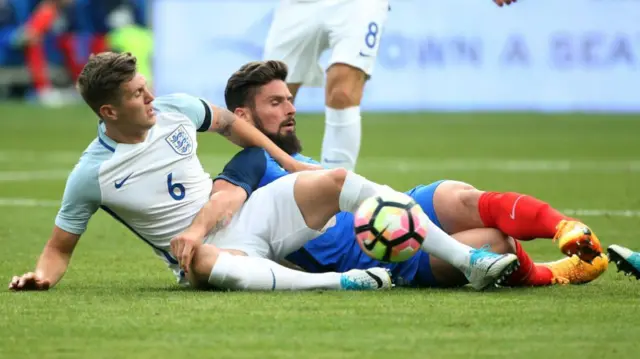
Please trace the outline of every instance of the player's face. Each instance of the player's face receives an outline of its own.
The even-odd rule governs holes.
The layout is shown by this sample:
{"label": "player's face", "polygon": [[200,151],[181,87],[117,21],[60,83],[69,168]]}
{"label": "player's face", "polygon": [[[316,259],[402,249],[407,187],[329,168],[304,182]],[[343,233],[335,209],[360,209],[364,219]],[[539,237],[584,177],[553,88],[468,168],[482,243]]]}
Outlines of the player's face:
{"label": "player's face", "polygon": [[119,103],[113,106],[117,112],[118,121],[124,125],[126,123],[127,127],[139,129],[147,129],[152,127],[156,121],[155,114],[152,108],[152,103],[154,97],[147,87],[146,79],[140,74],[136,74],[132,80],[126,83],[121,86],[121,97]]}
{"label": "player's face", "polygon": [[263,86],[257,93],[254,100],[255,110],[265,131],[271,134],[283,134],[295,132],[295,115],[296,111],[292,102],[293,98],[284,81],[275,80]]}
{"label": "player's face", "polygon": [[297,138],[295,128],[296,123],[295,118],[296,110],[293,104],[293,98],[285,82],[280,80],[275,80],[263,86],[257,93],[254,99],[255,108],[251,110],[251,116],[257,128],[267,135],[270,139],[285,151],[291,154],[300,152],[302,150],[299,139]]}

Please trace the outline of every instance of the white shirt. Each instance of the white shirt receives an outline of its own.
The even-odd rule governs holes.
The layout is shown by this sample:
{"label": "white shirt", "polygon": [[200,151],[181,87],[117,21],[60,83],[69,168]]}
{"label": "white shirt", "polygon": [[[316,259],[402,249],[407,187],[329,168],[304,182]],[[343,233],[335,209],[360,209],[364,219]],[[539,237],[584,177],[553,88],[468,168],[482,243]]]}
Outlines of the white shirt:
{"label": "white shirt", "polygon": [[211,110],[206,103],[195,97],[183,94],[176,94],[156,98],[153,103],[157,123],[150,129],[144,142],[136,144],[117,144],[105,134],[104,124],[99,124],[98,137],[88,146],[68,178],[61,207],[55,221],[57,226],[70,233],[81,234],[86,230],[89,219],[100,208],[125,225],[139,237],[152,246],[156,253],[177,273],[178,269],[177,262],[170,253],[170,240],[189,226],[199,211],[208,200],[212,189],[212,181],[209,173],[205,172],[196,154],[197,146],[196,131],[207,131],[211,123]]}

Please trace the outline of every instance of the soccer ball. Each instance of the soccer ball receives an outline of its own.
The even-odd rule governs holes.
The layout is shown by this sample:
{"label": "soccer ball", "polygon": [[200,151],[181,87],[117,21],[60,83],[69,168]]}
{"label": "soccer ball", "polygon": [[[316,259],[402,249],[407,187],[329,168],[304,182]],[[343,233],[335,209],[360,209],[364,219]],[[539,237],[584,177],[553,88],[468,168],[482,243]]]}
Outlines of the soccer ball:
{"label": "soccer ball", "polygon": [[421,208],[412,198],[405,194],[391,192],[369,198],[362,203],[355,214],[355,228],[356,238],[363,251],[372,258],[385,262],[401,262],[407,260],[420,250],[427,233],[428,218]]}

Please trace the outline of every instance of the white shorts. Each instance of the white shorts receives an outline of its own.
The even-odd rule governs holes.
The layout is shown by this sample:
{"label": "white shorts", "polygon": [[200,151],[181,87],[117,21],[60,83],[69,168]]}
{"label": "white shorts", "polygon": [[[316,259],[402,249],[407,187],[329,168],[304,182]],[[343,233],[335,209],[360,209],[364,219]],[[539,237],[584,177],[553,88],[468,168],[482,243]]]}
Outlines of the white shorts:
{"label": "white shorts", "polygon": [[300,83],[306,86],[319,87],[323,85],[324,72],[319,63],[320,56],[328,48],[332,49],[328,66],[337,63],[344,63],[360,69],[371,77],[378,51],[383,28],[387,19],[389,8],[389,0],[321,0],[308,2],[293,0],[282,0],[274,15],[265,45],[264,60],[281,60],[289,66],[288,83]]}
{"label": "white shorts", "polygon": [[231,249],[243,251],[250,256],[256,256],[277,261],[283,259],[289,254],[301,248],[306,243],[321,234],[321,232],[308,228],[294,198],[294,184],[298,174],[294,173],[285,176],[255,191],[226,227],[215,234],[206,238],[205,243],[214,245],[222,249]]}

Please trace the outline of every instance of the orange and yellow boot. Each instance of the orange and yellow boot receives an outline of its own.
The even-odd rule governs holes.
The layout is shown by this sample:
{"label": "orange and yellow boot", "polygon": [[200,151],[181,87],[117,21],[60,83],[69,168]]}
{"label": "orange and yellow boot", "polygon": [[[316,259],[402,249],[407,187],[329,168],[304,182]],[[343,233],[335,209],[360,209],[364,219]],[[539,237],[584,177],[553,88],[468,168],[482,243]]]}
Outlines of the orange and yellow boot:
{"label": "orange and yellow boot", "polygon": [[582,223],[577,221],[562,220],[557,227],[557,231],[554,237],[554,241],[558,241],[559,249],[566,255],[570,257],[574,255],[578,256],[583,261],[590,263],[602,254],[602,247],[599,240],[589,227]]}
{"label": "orange and yellow boot", "polygon": [[553,280],[555,284],[584,284],[592,281],[596,279],[606,271],[608,267],[608,260],[605,255],[596,256],[590,263],[580,259],[577,255],[573,255],[573,256],[552,262],[544,263],[539,263],[550,269],[554,276]]}

